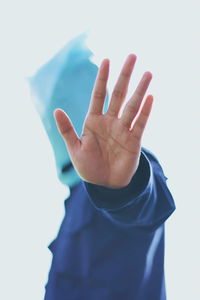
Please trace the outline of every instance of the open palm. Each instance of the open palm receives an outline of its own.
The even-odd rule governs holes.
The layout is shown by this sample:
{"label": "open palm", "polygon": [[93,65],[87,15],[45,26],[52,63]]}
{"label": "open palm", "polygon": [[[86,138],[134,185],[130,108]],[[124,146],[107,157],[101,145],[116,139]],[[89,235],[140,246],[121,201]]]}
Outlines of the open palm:
{"label": "open palm", "polygon": [[56,109],[54,113],[55,119],[60,133],[63,138],[74,166],[82,179],[88,182],[112,188],[121,188],[128,184],[138,168],[141,148],[141,140],[148,118],[150,114],[153,101],[153,97],[149,94],[144,101],[142,101],[153,75],[149,72],[145,72],[134,93],[124,107],[120,117],[119,117],[126,95],[130,79],[136,59],[135,54],[130,54],[127,58],[123,66],[116,84],[113,91],[107,112],[103,114],[103,108],[106,95],[106,89],[109,72],[109,60],[104,58],[99,69],[93,90],[89,108],[83,127],[82,136],[78,137],[72,124],[66,113],[60,109]]}

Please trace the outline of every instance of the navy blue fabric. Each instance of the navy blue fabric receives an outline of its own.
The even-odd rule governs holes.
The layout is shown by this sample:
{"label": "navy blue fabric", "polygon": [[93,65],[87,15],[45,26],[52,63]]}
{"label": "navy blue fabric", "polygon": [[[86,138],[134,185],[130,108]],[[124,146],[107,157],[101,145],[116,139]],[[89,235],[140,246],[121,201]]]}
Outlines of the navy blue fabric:
{"label": "navy blue fabric", "polygon": [[112,189],[88,183],[83,181],[71,189],[70,197],[65,200],[65,215],[56,239],[48,246],[53,255],[48,281],[45,287],[45,300],[166,300],[164,269],[164,223],[175,209],[175,203],[166,183],[167,179],[156,157],[148,150],[142,147],[138,169],[127,187],[119,189]]}

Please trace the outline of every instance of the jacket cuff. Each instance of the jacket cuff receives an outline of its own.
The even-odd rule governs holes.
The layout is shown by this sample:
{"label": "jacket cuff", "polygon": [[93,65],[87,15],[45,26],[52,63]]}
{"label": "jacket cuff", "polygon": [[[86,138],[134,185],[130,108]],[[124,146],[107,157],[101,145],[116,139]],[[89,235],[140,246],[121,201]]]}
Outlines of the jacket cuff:
{"label": "jacket cuff", "polygon": [[119,209],[125,206],[130,205],[133,201],[144,193],[150,188],[152,180],[152,168],[148,158],[145,153],[141,150],[139,164],[136,172],[127,186],[119,189],[113,189],[83,181],[83,183],[89,195],[89,197],[92,203],[97,209],[114,210]]}

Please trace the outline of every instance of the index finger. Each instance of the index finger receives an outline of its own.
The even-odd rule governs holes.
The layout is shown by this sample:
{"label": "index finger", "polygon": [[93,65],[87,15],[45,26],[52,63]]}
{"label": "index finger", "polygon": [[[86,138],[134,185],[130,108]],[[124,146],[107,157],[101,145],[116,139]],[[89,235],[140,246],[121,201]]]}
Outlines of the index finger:
{"label": "index finger", "polygon": [[109,59],[104,59],[102,62],[98,72],[96,80],[94,86],[91,98],[89,110],[89,113],[96,114],[101,114],[103,109],[104,104],[106,95],[106,87],[108,79],[109,71]]}

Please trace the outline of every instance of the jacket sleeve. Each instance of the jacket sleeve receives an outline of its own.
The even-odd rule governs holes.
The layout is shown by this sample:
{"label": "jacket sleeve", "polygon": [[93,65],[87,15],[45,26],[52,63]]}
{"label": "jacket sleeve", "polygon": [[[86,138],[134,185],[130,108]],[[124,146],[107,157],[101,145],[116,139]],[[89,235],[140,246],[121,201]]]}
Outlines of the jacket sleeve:
{"label": "jacket sleeve", "polygon": [[84,186],[87,192],[92,205],[111,221],[121,226],[132,227],[130,226],[146,227],[154,229],[164,222],[173,212],[176,207],[172,196],[166,184],[167,177],[165,176],[161,166],[155,156],[148,150],[142,147],[141,150],[140,159],[138,168],[131,181],[127,186],[119,189],[111,189],[106,187],[93,184],[83,181]]}

